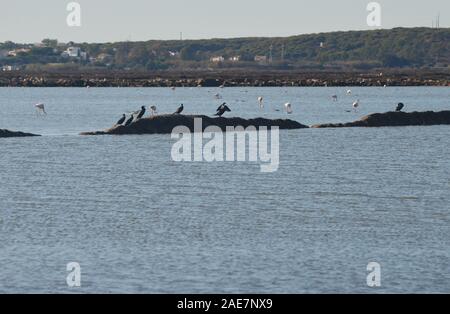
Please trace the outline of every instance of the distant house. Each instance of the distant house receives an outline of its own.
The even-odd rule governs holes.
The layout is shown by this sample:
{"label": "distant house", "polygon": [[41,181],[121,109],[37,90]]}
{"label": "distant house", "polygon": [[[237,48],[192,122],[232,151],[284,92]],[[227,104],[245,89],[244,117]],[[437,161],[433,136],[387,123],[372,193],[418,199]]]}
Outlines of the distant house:
{"label": "distant house", "polygon": [[81,48],[77,47],[71,47],[67,48],[66,52],[69,57],[80,57],[81,52]]}
{"label": "distant house", "polygon": [[178,57],[180,53],[176,51],[168,51],[169,55],[172,57]]}
{"label": "distant house", "polygon": [[225,60],[226,59],[222,56],[213,56],[215,57],[211,57],[210,60],[211,62],[216,63],[224,62]]}
{"label": "distant house", "polygon": [[257,55],[256,55],[254,59],[255,62],[262,63],[266,63],[268,60],[267,56]]}
{"label": "distant house", "polygon": [[28,53],[32,50],[31,49],[25,48],[19,48],[21,49],[16,49],[8,52],[8,56],[12,57],[16,57],[19,54],[23,54]]}
{"label": "distant house", "polygon": [[229,58],[229,61],[234,62],[239,62],[241,60],[241,56],[233,56]]}
{"label": "distant house", "polygon": [[6,65],[2,67],[2,71],[4,72],[19,71],[21,68],[19,66],[13,65]]}
{"label": "distant house", "polygon": [[80,47],[77,47],[71,46],[61,53],[61,56],[67,58],[77,58],[84,61],[88,60],[88,56],[87,52],[83,51],[82,50]]}

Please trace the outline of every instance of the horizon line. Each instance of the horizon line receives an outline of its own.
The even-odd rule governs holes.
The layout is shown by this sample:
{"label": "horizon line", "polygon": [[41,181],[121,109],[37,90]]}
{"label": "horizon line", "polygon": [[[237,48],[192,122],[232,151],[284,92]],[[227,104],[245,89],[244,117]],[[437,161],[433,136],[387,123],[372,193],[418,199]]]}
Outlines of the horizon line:
{"label": "horizon line", "polygon": [[398,27],[387,28],[365,29],[338,30],[332,31],[327,31],[308,33],[301,33],[292,35],[280,36],[248,36],[226,37],[195,38],[166,39],[157,39],[135,40],[127,40],[105,41],[61,41],[56,38],[44,37],[38,42],[17,42],[12,40],[8,40],[2,41],[0,43],[12,42],[16,44],[34,44],[41,43],[45,39],[57,40],[59,44],[60,43],[69,43],[71,42],[81,44],[106,44],[111,43],[134,42],[148,42],[155,41],[159,42],[188,41],[218,40],[248,39],[285,39],[295,37],[326,34],[339,33],[361,32],[384,31],[390,31],[396,29],[419,29],[450,30],[450,27],[441,27],[419,26],[408,27],[396,26]]}

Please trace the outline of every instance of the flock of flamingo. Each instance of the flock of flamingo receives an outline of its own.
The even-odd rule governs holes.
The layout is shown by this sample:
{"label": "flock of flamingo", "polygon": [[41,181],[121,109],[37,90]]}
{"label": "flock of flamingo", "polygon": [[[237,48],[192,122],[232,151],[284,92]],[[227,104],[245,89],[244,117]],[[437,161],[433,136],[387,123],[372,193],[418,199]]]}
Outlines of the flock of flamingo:
{"label": "flock of flamingo", "polygon": [[[43,103],[37,103],[39,104],[35,104],[36,111],[38,115],[47,115],[47,113],[45,109],[45,104]],[[288,102],[284,104],[284,111],[288,114],[292,114],[293,112],[293,108],[292,103]],[[260,110],[264,108],[264,99],[261,95],[257,99],[259,106]],[[360,100],[358,98],[357,100],[353,102],[352,106],[354,111],[358,111],[357,110],[360,104]],[[156,106],[152,106],[150,107],[151,111],[152,116],[153,115],[157,114],[157,110]],[[338,95],[335,94],[331,96],[331,97],[334,102],[338,101]],[[217,99],[222,99],[222,96],[218,93],[213,96]],[[352,95],[352,90],[348,89],[350,90],[347,90],[347,95]],[[175,86],[170,89],[175,90]],[[224,88],[223,84],[220,88]],[[350,112],[350,109],[345,111]],[[275,111],[281,111],[279,110],[275,109],[277,110]]]}

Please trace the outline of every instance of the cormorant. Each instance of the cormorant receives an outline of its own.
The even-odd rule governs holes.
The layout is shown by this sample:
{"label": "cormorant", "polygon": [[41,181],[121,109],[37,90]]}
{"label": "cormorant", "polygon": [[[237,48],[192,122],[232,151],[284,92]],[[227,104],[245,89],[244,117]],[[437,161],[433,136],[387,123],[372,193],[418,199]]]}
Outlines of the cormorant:
{"label": "cormorant", "polygon": [[126,121],[124,126],[126,127],[130,125],[133,121],[134,119],[134,115],[132,114],[130,118]]}
{"label": "cormorant", "polygon": [[398,103],[396,110],[396,112],[398,112],[402,111],[403,107],[404,109],[404,104],[402,103]]}
{"label": "cormorant", "polygon": [[217,112],[223,109],[224,107],[225,105],[226,107],[226,102],[222,103],[216,110]]}
{"label": "cormorant", "polygon": [[126,120],[126,116],[124,113],[122,117],[119,121],[118,120],[116,124],[118,125],[122,125],[125,121]]}
{"label": "cormorant", "polygon": [[216,116],[222,117],[221,116],[226,112],[231,112],[230,108],[225,104],[227,103],[224,103],[220,106],[219,106],[215,115]]}
{"label": "cormorant", "polygon": [[137,116],[136,120],[137,120],[141,119],[144,115],[146,111],[146,110],[145,106],[142,106],[140,111]]}
{"label": "cormorant", "polygon": [[184,105],[182,103],[181,105],[176,111],[174,114],[181,114],[182,113],[184,109]]}

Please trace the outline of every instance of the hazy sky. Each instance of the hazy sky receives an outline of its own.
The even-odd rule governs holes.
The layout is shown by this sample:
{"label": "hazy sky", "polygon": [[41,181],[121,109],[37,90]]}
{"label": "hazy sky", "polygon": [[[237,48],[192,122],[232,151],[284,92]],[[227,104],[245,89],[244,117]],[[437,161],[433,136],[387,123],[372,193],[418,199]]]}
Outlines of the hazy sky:
{"label": "hazy sky", "polygon": [[[161,39],[179,39],[181,31],[185,39],[242,37],[247,36],[282,36],[339,30],[352,30],[371,29],[366,22],[367,12],[366,7],[370,0],[222,0],[82,0],[75,1],[81,5],[81,27],[68,27],[66,21],[67,15],[66,6],[72,0],[0,0],[0,41],[12,40],[18,42],[38,42],[45,38],[55,38],[61,41],[90,42]],[[378,0],[382,7],[382,28],[425,26],[431,26],[433,19],[441,12],[440,27],[450,27],[450,0]]]}

